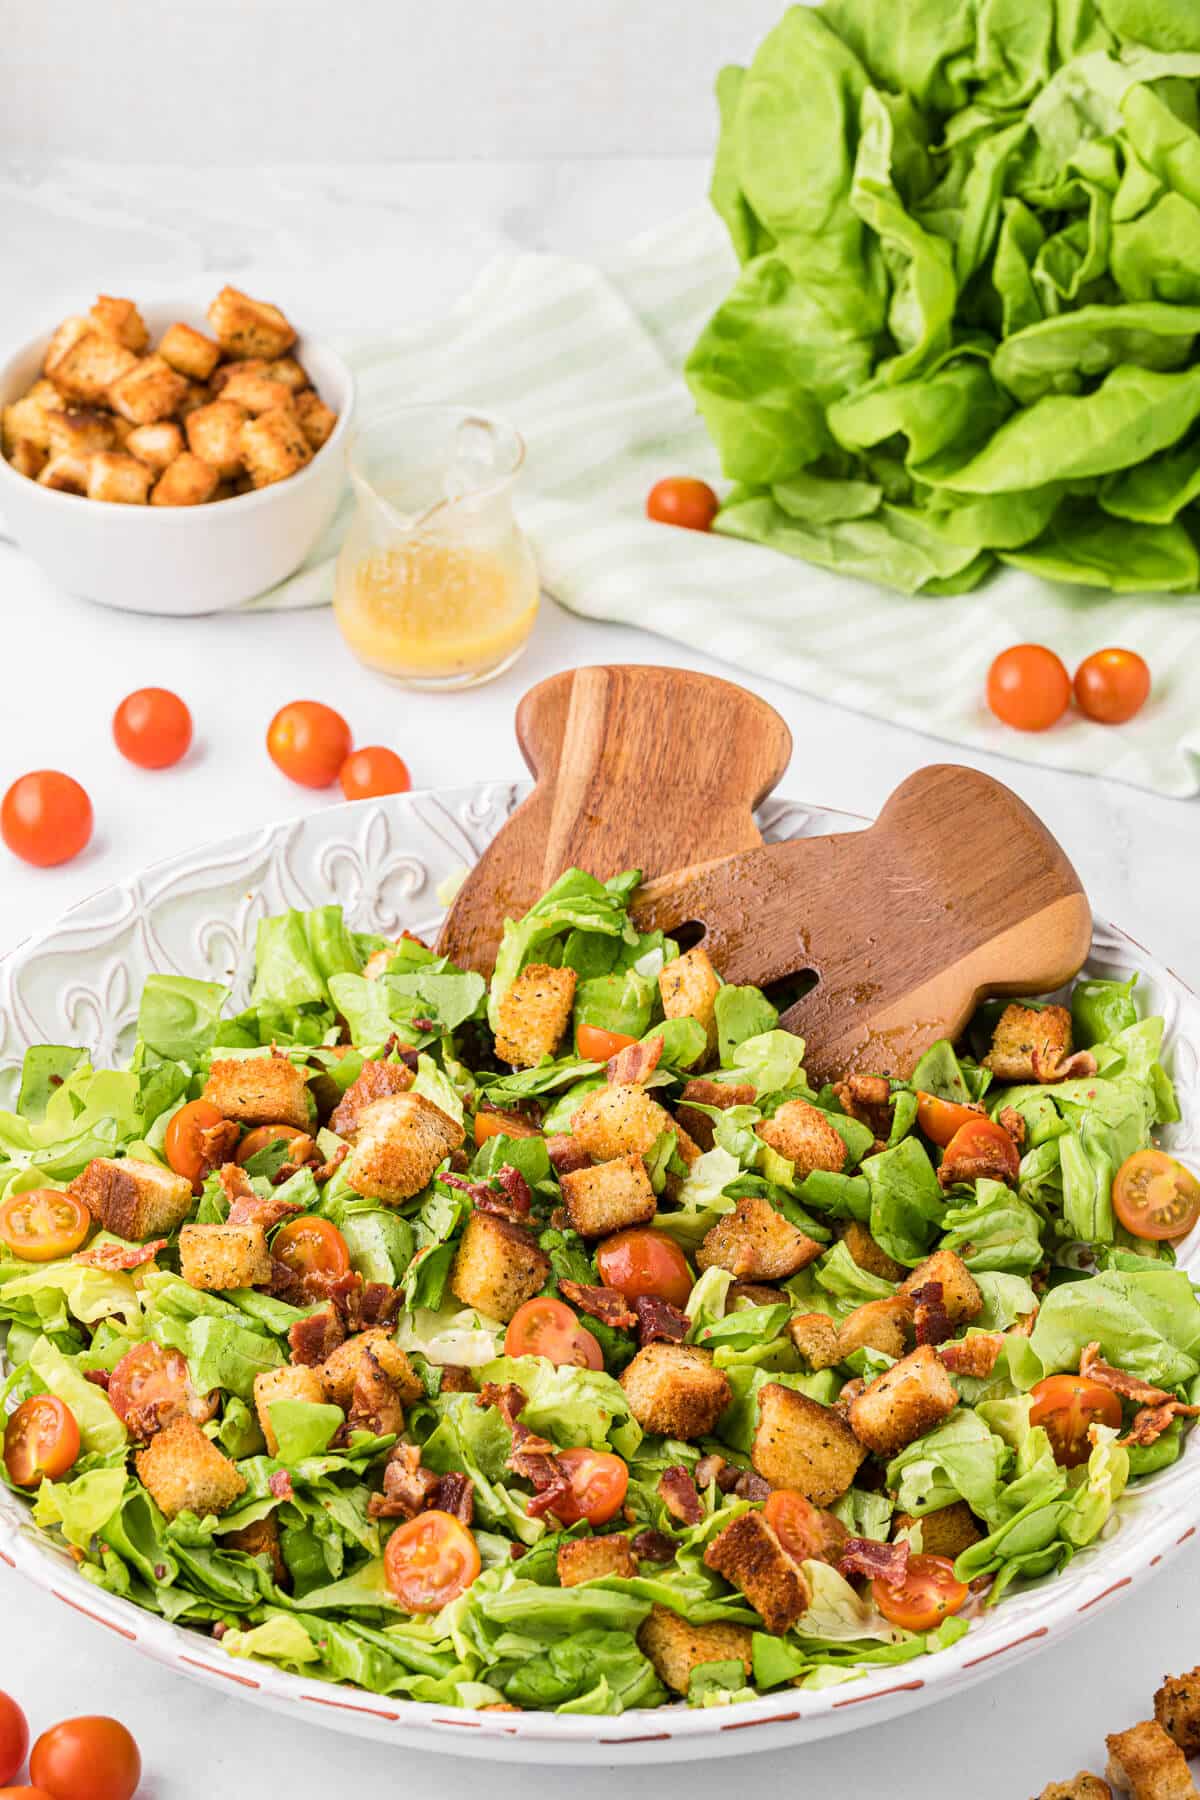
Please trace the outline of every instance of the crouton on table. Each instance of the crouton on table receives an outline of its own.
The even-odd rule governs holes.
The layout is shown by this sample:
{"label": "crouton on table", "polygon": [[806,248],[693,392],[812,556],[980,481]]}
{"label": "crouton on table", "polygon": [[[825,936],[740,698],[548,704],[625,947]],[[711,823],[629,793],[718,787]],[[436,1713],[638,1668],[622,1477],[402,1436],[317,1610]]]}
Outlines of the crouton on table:
{"label": "crouton on table", "polygon": [[784,1102],[770,1119],[762,1120],[755,1128],[762,1140],[793,1165],[797,1179],[817,1170],[840,1173],[846,1160],[846,1145],[824,1112],[801,1099]]}
{"label": "crouton on table", "polygon": [[407,1404],[414,1404],[424,1396],[425,1389],[404,1351],[396,1344],[389,1331],[382,1327],[373,1327],[350,1337],[334,1349],[317,1370],[324,1400],[345,1407],[350,1405],[362,1357],[369,1350],[374,1354],[384,1374]]}
{"label": "crouton on table", "polygon": [[367,1104],[357,1116],[353,1148],[342,1169],[346,1180],[357,1193],[379,1199],[386,1204],[397,1204],[423,1190],[447,1156],[464,1142],[464,1127],[419,1093],[409,1091],[381,1097]]}
{"label": "crouton on table", "polygon": [[569,1024],[576,986],[576,972],[569,968],[556,968],[543,964],[530,964],[523,969],[497,1002],[496,1056],[516,1067],[533,1067],[546,1055],[553,1055]]}
{"label": "crouton on table", "polygon": [[1111,1784],[1130,1793],[1133,1800],[1196,1800],[1197,1790],[1192,1780],[1184,1753],[1158,1722],[1154,1720],[1141,1722],[1126,1730],[1106,1736],[1109,1758],[1106,1773]]}
{"label": "crouton on table", "polygon": [[957,1393],[933,1346],[926,1345],[918,1347],[875,1379],[850,1404],[850,1425],[856,1437],[879,1457],[890,1457],[937,1425],[952,1412],[957,1404]]}
{"label": "crouton on table", "polygon": [[171,1234],[191,1212],[194,1200],[190,1181],[161,1166],[133,1159],[96,1158],[69,1184],[69,1191],[82,1202],[105,1230],[130,1241]]}
{"label": "crouton on table", "polygon": [[651,1220],[656,1213],[656,1199],[642,1156],[632,1153],[590,1167],[564,1172],[560,1178],[563,1196],[572,1227],[583,1237],[597,1237]]}
{"label": "crouton on table", "polygon": [[1070,1054],[1072,1047],[1072,1027],[1070,1009],[1057,1005],[1036,1009],[1014,1003],[1006,1006],[994,1029],[991,1047],[982,1064],[993,1072],[998,1082],[1029,1083],[1038,1080],[1035,1056],[1044,1074]]}
{"label": "crouton on table", "polygon": [[749,1627],[729,1623],[692,1624],[666,1607],[655,1603],[639,1629],[636,1641],[666,1687],[681,1695],[687,1693],[692,1672],[697,1667],[713,1662],[740,1661],[748,1676],[752,1667],[752,1633]]}
{"label": "crouton on table", "polygon": [[1111,1800],[1112,1791],[1107,1782],[1087,1772],[1080,1772],[1068,1782],[1051,1782],[1036,1800]]}
{"label": "crouton on table", "polygon": [[767,1383],[758,1394],[758,1421],[751,1447],[752,1467],[774,1487],[793,1488],[818,1506],[827,1506],[847,1492],[867,1452],[838,1413],[800,1392],[777,1383]]}
{"label": "crouton on table", "polygon": [[223,1454],[191,1419],[183,1416],[155,1434],[135,1458],[138,1476],[168,1521],[186,1510],[201,1518],[226,1511],[246,1490],[246,1482],[232,1461]]}
{"label": "crouton on table", "polygon": [[669,1019],[688,1016],[694,1018],[705,1030],[710,1054],[716,1049],[717,1031],[715,1016],[715,1000],[721,985],[707,952],[701,944],[663,966],[658,983],[665,1017]]}
{"label": "crouton on table", "polygon": [[564,1542],[557,1551],[557,1572],[560,1586],[569,1587],[608,1576],[631,1578],[638,1574],[628,1537],[620,1533],[608,1536],[593,1536]]}
{"label": "crouton on table", "polygon": [[749,1195],[739,1198],[733,1212],[721,1218],[706,1235],[695,1260],[701,1271],[714,1266],[724,1268],[740,1279],[781,1280],[798,1272],[821,1255],[823,1246],[797,1229],[762,1196]]}
{"label": "crouton on table", "polygon": [[803,1572],[788,1554],[762,1512],[754,1511],[740,1515],[710,1542],[704,1554],[704,1563],[739,1589],[761,1617],[767,1632],[778,1635],[788,1630],[806,1611],[812,1598]]}
{"label": "crouton on table", "polygon": [[474,1212],[468,1220],[449,1275],[449,1289],[464,1305],[473,1307],[487,1317],[507,1324],[522,1304],[543,1289],[551,1273],[550,1262],[529,1231],[493,1214]]}
{"label": "crouton on table", "polygon": [[274,358],[289,350],[296,340],[297,333],[280,309],[266,302],[256,300],[227,284],[208,307],[208,320],[219,343],[226,352],[233,356]]}
{"label": "crouton on table", "polygon": [[1166,1677],[1154,1696],[1155,1718],[1177,1744],[1186,1756],[1200,1755],[1200,1667],[1178,1677]]}
{"label": "crouton on table", "polygon": [[202,1097],[218,1108],[224,1116],[249,1125],[284,1124],[306,1131],[313,1120],[313,1109],[308,1095],[306,1070],[279,1054],[244,1059],[217,1059],[212,1062]]}
{"label": "crouton on table", "polygon": [[185,1224],[180,1233],[179,1248],[182,1277],[194,1288],[206,1291],[246,1288],[269,1283],[272,1276],[272,1263],[263,1226],[253,1224],[223,1224]]}
{"label": "crouton on table", "polygon": [[656,1343],[639,1350],[619,1377],[633,1414],[644,1430],[685,1440],[708,1436],[732,1398],[732,1390],[725,1372],[714,1367],[710,1354],[691,1345]]}
{"label": "crouton on table", "polygon": [[270,1456],[278,1454],[278,1441],[270,1415],[270,1407],[275,1401],[290,1400],[312,1403],[324,1403],[326,1398],[320,1374],[310,1366],[289,1364],[278,1368],[264,1371],[255,1376],[253,1384],[255,1410]]}

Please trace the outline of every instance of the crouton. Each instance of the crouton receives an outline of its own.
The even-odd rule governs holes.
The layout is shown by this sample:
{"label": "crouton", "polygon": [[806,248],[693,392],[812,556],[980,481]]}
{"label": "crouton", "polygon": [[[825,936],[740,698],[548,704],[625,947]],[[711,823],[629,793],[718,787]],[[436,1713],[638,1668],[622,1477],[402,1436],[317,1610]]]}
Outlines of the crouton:
{"label": "crouton", "polygon": [[188,380],[187,390],[180,403],[176,415],[185,428],[188,417],[194,412],[212,403],[216,397],[210,384]]}
{"label": "crouton", "polygon": [[149,333],[135,303],[131,299],[100,295],[90,310],[89,319],[92,326],[130,351],[139,354],[146,350],[149,340]]}
{"label": "crouton", "polygon": [[608,1084],[586,1097],[571,1117],[571,1133],[580,1148],[599,1161],[614,1159],[632,1153],[646,1155],[663,1134],[677,1130],[676,1123],[665,1109],[649,1097],[639,1084]]}
{"label": "crouton", "polygon": [[288,396],[289,404],[275,407],[247,420],[242,427],[239,439],[242,460],[256,489],[288,478],[296,473],[311,459],[312,451]]}
{"label": "crouton", "polygon": [[217,1448],[191,1418],[181,1417],[153,1436],[147,1446],[136,1454],[137,1475],[168,1521],[186,1510],[201,1518],[226,1511],[246,1491],[246,1482],[232,1461]]}
{"label": "crouton", "polygon": [[800,1178],[816,1170],[840,1172],[845,1164],[846,1148],[842,1138],[821,1110],[802,1100],[784,1102],[772,1118],[761,1121],[755,1128],[761,1139],[794,1166],[796,1178]]}
{"label": "crouton", "polygon": [[[185,443],[182,430],[175,422],[165,420],[133,427],[126,436],[123,448],[150,468],[161,473],[184,452]],[[105,448],[102,444],[95,448]]]}
{"label": "crouton", "polygon": [[404,1351],[396,1344],[387,1328],[373,1327],[352,1336],[331,1352],[317,1371],[324,1400],[345,1408],[350,1405],[361,1361],[367,1349],[372,1351],[383,1373],[396,1389],[404,1403],[412,1405],[424,1397],[425,1389]]}
{"label": "crouton", "polygon": [[208,307],[207,317],[217,339],[224,350],[232,356],[275,358],[290,350],[298,335],[283,313],[271,304],[253,299],[235,288],[227,284]]}
{"label": "crouton", "polygon": [[134,457],[118,451],[103,451],[92,454],[88,460],[87,498],[111,503],[147,505],[150,486],[153,480],[153,472]]}
{"label": "crouton", "polygon": [[216,469],[220,477],[230,479],[239,474],[243,468],[242,428],[249,416],[243,408],[230,401],[216,400],[186,413],[185,424],[188,443],[191,452]]}
{"label": "crouton", "polygon": [[714,1120],[698,1109],[700,1105],[726,1110],[736,1106],[753,1104],[757,1091],[751,1083],[719,1082],[696,1077],[685,1082],[676,1114],[677,1121],[689,1134],[703,1152],[714,1146]]}
{"label": "crouton", "polygon": [[10,466],[20,474],[30,479],[36,480],[46,465],[48,454],[29,439],[18,439],[11,446],[7,453]]}
{"label": "crouton", "polygon": [[553,1055],[567,1028],[570,1019],[576,983],[575,970],[567,968],[555,968],[542,964],[530,964],[522,970],[497,1004],[496,1057],[517,1067],[533,1067],[544,1057]]}
{"label": "crouton", "polygon": [[877,1350],[897,1360],[903,1357],[912,1332],[913,1306],[906,1296],[896,1296],[866,1303],[854,1309],[843,1321],[839,1329],[840,1358],[844,1359],[857,1349],[867,1347]]}
{"label": "crouton", "polygon": [[360,1073],[340,1098],[329,1119],[329,1127],[335,1134],[350,1139],[354,1136],[360,1114],[376,1099],[408,1091],[415,1081],[415,1072],[404,1063],[385,1060],[368,1060],[363,1063]]}
{"label": "crouton", "polygon": [[290,1400],[322,1404],[326,1398],[321,1377],[317,1370],[308,1365],[288,1365],[264,1371],[255,1376],[253,1383],[254,1404],[259,1424],[266,1442],[268,1455],[278,1455],[278,1441],[270,1415],[270,1407],[275,1401]]}
{"label": "crouton", "polygon": [[796,1349],[806,1360],[813,1372],[836,1365],[841,1359],[837,1328],[829,1315],[819,1312],[794,1315],[789,1321],[788,1332]]}
{"label": "crouton", "polygon": [[259,1057],[240,1059],[217,1059],[212,1062],[202,1097],[217,1107],[224,1116],[249,1125],[284,1124],[306,1131],[313,1121],[313,1111],[308,1096],[305,1070],[285,1056],[269,1054]]}
{"label": "crouton", "polygon": [[631,1578],[637,1575],[637,1565],[633,1557],[628,1537],[620,1533],[604,1537],[592,1536],[562,1543],[557,1553],[557,1573],[560,1586],[566,1588],[608,1576]]}
{"label": "crouton", "polygon": [[106,1230],[126,1240],[140,1240],[172,1233],[192,1211],[193,1197],[190,1181],[166,1168],[133,1159],[96,1158],[70,1183],[69,1192],[84,1203],[93,1217]]}
{"label": "crouton", "polygon": [[50,339],[43,357],[43,374],[48,378],[74,345],[84,336],[96,329],[86,317],[79,315],[72,315],[63,320],[56,328]]}
{"label": "crouton", "polygon": [[211,378],[222,354],[220,345],[185,323],[177,322],[168,328],[157,347],[157,354],[179,374],[195,382],[204,383]]}
{"label": "crouton", "polygon": [[492,1214],[473,1212],[468,1220],[449,1275],[450,1292],[466,1306],[473,1307],[488,1318],[507,1324],[521,1305],[540,1291],[550,1277],[551,1263],[528,1230]]}
{"label": "crouton", "polygon": [[269,1515],[237,1530],[219,1534],[222,1546],[250,1556],[267,1556],[270,1562],[272,1575],[278,1586],[286,1587],[290,1581],[290,1574],[282,1555],[278,1525],[273,1514]]}
{"label": "crouton", "polygon": [[870,1383],[850,1404],[850,1426],[860,1442],[880,1457],[890,1457],[948,1417],[957,1404],[957,1393],[933,1346],[922,1345],[904,1357]]}
{"label": "crouton", "polygon": [[65,454],[51,458],[44,464],[37,477],[38,483],[52,490],[82,496],[87,494],[90,458]]}
{"label": "crouton", "polygon": [[563,1196],[572,1227],[583,1237],[597,1237],[651,1220],[656,1213],[656,1198],[641,1155],[632,1153],[589,1167],[563,1173],[560,1178]]}
{"label": "crouton", "polygon": [[273,376],[271,364],[264,364],[261,370],[251,369],[247,364],[230,370],[227,378],[220,386],[221,397],[241,405],[252,415],[258,415],[280,406],[292,406],[295,401],[292,390]]}
{"label": "crouton", "polygon": [[446,1157],[464,1143],[464,1127],[423,1096],[412,1091],[377,1098],[361,1110],[356,1123],[354,1147],[342,1168],[346,1179],[355,1192],[376,1198],[387,1204],[396,1204],[422,1191]]}
{"label": "crouton", "polygon": [[50,456],[66,455],[88,457],[94,453],[112,449],[116,442],[111,416],[94,408],[65,409],[47,414],[48,446]]}
{"label": "crouton", "polygon": [[151,504],[159,506],[188,506],[205,504],[214,499],[219,483],[217,471],[189,450],[179,455],[164,469],[151,494]]}
{"label": "crouton", "polygon": [[884,1280],[895,1282],[902,1281],[907,1273],[906,1268],[886,1253],[876,1241],[866,1225],[857,1220],[850,1220],[841,1231],[840,1235],[852,1259],[858,1267]]}
{"label": "crouton", "polygon": [[313,387],[311,378],[297,358],[291,355],[285,355],[274,359],[268,365],[273,379],[284,384],[296,397]]}
{"label": "crouton", "polygon": [[710,1054],[717,1046],[717,1030],[715,1016],[715,999],[721,985],[707,952],[701,944],[665,965],[657,978],[665,1017],[669,1019],[687,1016],[694,1018],[705,1030]]}
{"label": "crouton", "polygon": [[771,1382],[761,1388],[758,1398],[758,1422],[750,1450],[753,1468],[775,1487],[794,1488],[817,1506],[829,1506],[848,1489],[867,1453],[846,1424],[832,1409],[793,1389]]}
{"label": "crouton", "polygon": [[136,362],[134,366],[108,386],[108,400],[114,411],[138,426],[167,418],[176,411],[187,390],[186,380],[158,355],[151,354]]}
{"label": "crouton", "polygon": [[1188,1757],[1200,1754],[1200,1667],[1178,1677],[1166,1677],[1154,1696],[1155,1719]]}
{"label": "crouton", "polygon": [[1109,1783],[1131,1794],[1133,1800],[1196,1800],[1197,1790],[1192,1780],[1183,1752],[1158,1722],[1154,1720],[1141,1722],[1124,1731],[1105,1736],[1109,1757],[1106,1773]]}
{"label": "crouton", "polygon": [[209,1224],[186,1224],[180,1232],[179,1245],[181,1274],[192,1288],[208,1291],[248,1288],[269,1283],[272,1276],[272,1264],[263,1227],[255,1224]]}
{"label": "crouton", "polygon": [[[314,452],[320,449],[326,443],[336,427],[339,415],[322,401],[315,392],[309,390],[295,395],[295,409],[303,431]],[[274,370],[281,365],[272,365]]]}
{"label": "crouton", "polygon": [[1070,1782],[1051,1782],[1036,1800],[1112,1800],[1112,1791],[1107,1782],[1087,1772],[1079,1772]]}
{"label": "crouton", "polygon": [[1038,1065],[1044,1075],[1073,1050],[1070,1009],[1057,1005],[1038,1010],[1013,1003],[1006,1006],[993,1031],[991,1048],[983,1060],[983,1066],[991,1070],[998,1081],[1017,1083],[1036,1082],[1039,1078]]}
{"label": "crouton", "polygon": [[684,1344],[653,1343],[638,1351],[619,1378],[635,1418],[644,1430],[688,1441],[711,1434],[719,1417],[732,1400],[732,1390],[725,1372],[714,1367],[710,1353]]}
{"label": "crouton", "polygon": [[139,369],[139,359],[112,339],[94,330],[86,330],[47,371],[55,386],[69,399],[86,403],[94,403],[111,398],[112,387]]}
{"label": "crouton", "polygon": [[739,1310],[740,1303],[751,1306],[774,1305],[791,1299],[780,1287],[768,1283],[750,1282],[733,1282],[726,1291],[726,1312]]}
{"label": "crouton", "polygon": [[637,1643],[665,1686],[677,1694],[686,1695],[693,1669],[712,1662],[740,1661],[748,1676],[752,1668],[752,1631],[746,1626],[723,1623],[694,1625],[664,1606],[655,1604],[637,1632]]}
{"label": "crouton", "polygon": [[28,441],[44,452],[49,450],[49,415],[65,408],[64,398],[49,380],[41,377],[26,393],[13,403],[4,407],[0,423],[5,454],[10,455],[15,444],[21,441]]}
{"label": "crouton", "polygon": [[724,1268],[738,1278],[780,1280],[795,1274],[821,1255],[823,1246],[797,1229],[762,1196],[748,1195],[738,1199],[733,1212],[722,1217],[706,1235],[696,1257],[697,1268],[704,1270],[714,1266]]}
{"label": "crouton", "polygon": [[887,1077],[867,1074],[852,1074],[832,1085],[834,1093],[847,1116],[851,1117],[868,1126],[877,1139],[887,1140],[894,1120],[894,1104],[891,1097],[891,1083]]}
{"label": "crouton", "polygon": [[961,1552],[980,1540],[983,1533],[966,1502],[960,1500],[916,1517],[906,1513],[897,1514],[893,1522],[895,1536],[904,1528],[920,1525],[923,1553],[941,1556],[953,1561]]}
{"label": "crouton", "polygon": [[786,1551],[762,1512],[752,1511],[739,1516],[712,1540],[704,1553],[704,1563],[740,1590],[762,1619],[766,1630],[773,1635],[783,1635],[807,1610],[812,1598],[804,1574]]}
{"label": "crouton", "polygon": [[910,1297],[919,1289],[930,1283],[940,1284],[942,1291],[941,1304],[953,1325],[958,1326],[973,1321],[983,1309],[983,1297],[973,1277],[960,1257],[948,1250],[938,1250],[915,1268],[902,1283],[900,1292]]}

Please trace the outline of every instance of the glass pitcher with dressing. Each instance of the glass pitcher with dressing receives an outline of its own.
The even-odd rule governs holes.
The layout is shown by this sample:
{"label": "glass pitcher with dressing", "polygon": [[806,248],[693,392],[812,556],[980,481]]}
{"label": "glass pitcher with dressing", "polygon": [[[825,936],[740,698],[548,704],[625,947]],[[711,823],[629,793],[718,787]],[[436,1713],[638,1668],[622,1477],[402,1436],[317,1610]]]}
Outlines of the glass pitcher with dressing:
{"label": "glass pitcher with dressing", "polygon": [[375,419],[359,433],[349,456],[356,511],[337,560],[334,613],[346,642],[360,660],[412,687],[437,690],[470,687],[501,674],[518,658],[532,630],[539,603],[538,573],[532,551],[513,515],[512,492],[526,453],[520,435],[503,421],[463,407],[421,404],[398,408]]}

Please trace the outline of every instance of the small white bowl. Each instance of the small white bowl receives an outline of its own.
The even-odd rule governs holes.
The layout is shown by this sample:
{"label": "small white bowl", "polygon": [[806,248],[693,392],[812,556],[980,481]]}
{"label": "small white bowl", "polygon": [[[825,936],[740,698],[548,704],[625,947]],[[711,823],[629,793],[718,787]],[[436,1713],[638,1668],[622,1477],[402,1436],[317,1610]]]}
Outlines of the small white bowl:
{"label": "small white bowl", "polygon": [[[329,440],[299,474],[254,492],[195,507],[150,507],[94,501],[42,487],[0,458],[0,523],[58,587],[107,606],[138,612],[184,616],[231,609],[284,579],[298,568],[333,519],[345,482],[347,446],[355,400],[354,378],[344,361],[324,343],[301,337],[295,349],[322,400],[340,415]],[[11,404],[38,379],[50,333],[18,349],[0,368],[0,406]],[[153,343],[175,319],[212,334],[202,311],[194,306],[165,304],[142,309]]]}

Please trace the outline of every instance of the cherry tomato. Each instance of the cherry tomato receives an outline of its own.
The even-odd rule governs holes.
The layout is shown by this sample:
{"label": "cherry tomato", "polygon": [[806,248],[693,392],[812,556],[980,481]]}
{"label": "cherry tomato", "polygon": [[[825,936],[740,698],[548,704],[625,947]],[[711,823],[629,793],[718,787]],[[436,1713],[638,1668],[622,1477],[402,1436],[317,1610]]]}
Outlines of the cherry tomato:
{"label": "cherry tomato", "polygon": [[149,687],[131,693],[119,705],[113,718],[113,733],[117,748],[127,760],[145,769],[161,769],[177,763],[186,753],[192,741],[193,727],[190,711],[184,701],[176,694],[163,688]]}
{"label": "cherry tomato", "polygon": [[645,1296],[658,1297],[677,1307],[685,1307],[695,1281],[683,1251],[669,1236],[647,1228],[630,1227],[606,1238],[596,1250],[596,1266],[603,1284],[617,1290],[629,1301]]}
{"label": "cherry tomato", "polygon": [[552,1511],[565,1527],[584,1519],[594,1526],[606,1523],[613,1519],[623,1506],[628,1488],[628,1468],[621,1458],[612,1453],[593,1450],[589,1447],[575,1447],[556,1452],[556,1460],[568,1476],[571,1489],[570,1496],[557,1502]]}
{"label": "cherry tomato", "polygon": [[42,1394],[26,1400],[8,1417],[4,1435],[4,1461],[12,1481],[20,1487],[37,1488],[45,1476],[57,1480],[71,1468],[79,1456],[81,1447],[79,1429],[74,1416],[64,1402],[54,1395]]}
{"label": "cherry tomato", "polygon": [[1087,1462],[1092,1447],[1088,1435],[1089,1427],[1095,1423],[1116,1428],[1122,1423],[1121,1402],[1116,1393],[1095,1381],[1076,1375],[1063,1373],[1044,1378],[1031,1389],[1033,1403],[1030,1410],[1030,1423],[1046,1430],[1056,1462],[1069,1469]]}
{"label": "cherry tomato", "polygon": [[0,1237],[14,1255],[30,1262],[45,1262],[68,1256],[82,1245],[93,1222],[86,1206],[70,1193],[53,1189],[34,1189],[12,1196],[0,1206]]}
{"label": "cherry tomato", "polygon": [[8,788],[0,807],[0,835],[11,853],[36,866],[49,867],[71,860],[85,848],[93,832],[93,810],[87,791],[71,777],[56,770],[37,770],[21,777]]}
{"label": "cherry tomato", "polygon": [[775,1531],[787,1553],[797,1562],[812,1559],[823,1560],[831,1550],[839,1549],[846,1536],[845,1529],[837,1518],[821,1510],[796,1490],[776,1489],[769,1496],[764,1507],[764,1517]]}
{"label": "cherry tomato", "polygon": [[1187,1235],[1200,1217],[1200,1183],[1188,1169],[1163,1151],[1147,1149],[1133,1153],[1119,1168],[1113,1182],[1113,1205],[1120,1222],[1137,1237],[1153,1240],[1171,1240]]}
{"label": "cherry tomato", "polygon": [[1051,649],[1035,644],[1021,644],[1006,650],[996,657],[989,670],[987,681],[987,698],[990,709],[1004,723],[1022,731],[1041,731],[1053,725],[1067,709],[1071,694],[1071,680],[1061,660]]}
{"label": "cherry tomato", "polygon": [[410,772],[402,758],[390,749],[382,746],[369,746],[354,751],[340,767],[340,781],[346,800],[357,800],[406,792],[412,788]]}
{"label": "cherry tomato", "polygon": [[536,1137],[541,1135],[537,1128],[519,1115],[499,1111],[481,1110],[475,1116],[473,1127],[474,1141],[480,1147],[487,1139],[501,1135],[513,1137]]}
{"label": "cherry tomato", "polygon": [[329,1220],[318,1216],[302,1216],[289,1221],[276,1233],[271,1246],[271,1256],[299,1274],[318,1272],[335,1276],[347,1274],[351,1268],[349,1248],[343,1236]]}
{"label": "cherry tomato", "polygon": [[707,483],[691,477],[670,477],[657,482],[647,497],[646,510],[648,518],[657,522],[705,532],[709,531],[720,506],[718,496]]}
{"label": "cherry tomato", "polygon": [[1150,693],[1151,683],[1150,670],[1142,657],[1132,650],[1108,648],[1093,653],[1079,665],[1074,678],[1074,695],[1079,708],[1089,719],[1106,724],[1120,724],[1128,721],[1140,710]]}
{"label": "cherry tomato", "polygon": [[120,1360],[111,1373],[108,1390],[108,1401],[124,1422],[136,1410],[153,1406],[160,1428],[191,1413],[192,1389],[187,1362],[180,1352],[167,1349],[148,1339],[134,1346]]}
{"label": "cherry tomato", "polygon": [[385,1552],[385,1574],[389,1586],[401,1605],[413,1613],[435,1613],[469,1587],[481,1570],[481,1558],[472,1534],[455,1516],[440,1510],[428,1510],[405,1522],[389,1538]]}
{"label": "cherry tomato", "polygon": [[29,1731],[24,1712],[9,1695],[0,1691],[0,1782],[10,1782],[23,1766],[29,1745]]}
{"label": "cherry tomato", "polygon": [[0,1788],[0,1800],[55,1800],[55,1796],[51,1795],[46,1789],[27,1786],[9,1787]]}
{"label": "cherry tomato", "polygon": [[580,1024],[576,1032],[576,1043],[579,1056],[586,1060],[603,1063],[623,1049],[637,1043],[637,1039],[626,1034],[605,1030],[594,1025]]}
{"label": "cherry tomato", "polygon": [[295,701],[283,707],[272,719],[267,735],[267,750],[278,768],[290,779],[300,784],[317,789],[327,788],[336,780],[352,749],[351,731],[344,718],[330,707],[316,701]]}
{"label": "cherry tomato", "polygon": [[978,1110],[967,1105],[947,1101],[928,1093],[917,1091],[918,1106],[917,1117],[920,1128],[931,1141],[943,1147],[947,1146],[960,1128],[983,1116]]}
{"label": "cherry tomato", "polygon": [[991,1147],[997,1148],[1011,1176],[1015,1179],[1020,1169],[1020,1152],[1011,1135],[997,1122],[983,1115],[973,1117],[956,1131],[945,1148],[945,1159],[952,1163],[968,1157],[987,1153]]}
{"label": "cherry tomato", "polygon": [[170,1119],[165,1131],[164,1150],[167,1161],[174,1172],[187,1178],[196,1189],[199,1185],[207,1163],[201,1139],[202,1132],[221,1124],[225,1116],[212,1102],[199,1099],[183,1105]]}
{"label": "cherry tomato", "polygon": [[30,1774],[34,1783],[59,1800],[132,1800],[141,1778],[141,1758],[135,1740],[126,1728],[113,1718],[93,1716],[66,1720],[50,1728],[37,1739],[30,1757]]}
{"label": "cherry tomato", "polygon": [[288,1160],[300,1164],[310,1160],[316,1154],[316,1145],[310,1134],[285,1124],[259,1126],[246,1133],[236,1151],[236,1163],[243,1165],[260,1152],[279,1142],[285,1143],[289,1148]]}
{"label": "cherry tomato", "polygon": [[601,1370],[604,1366],[602,1351],[596,1338],[582,1326],[574,1312],[563,1302],[551,1297],[534,1297],[519,1307],[508,1325],[505,1340],[505,1353],[510,1356],[536,1355],[544,1357],[556,1365],[571,1365]]}
{"label": "cherry tomato", "polygon": [[878,1609],[888,1621],[909,1631],[923,1632],[935,1629],[945,1618],[958,1612],[968,1597],[969,1587],[955,1578],[953,1561],[940,1556],[920,1554],[910,1556],[904,1581],[893,1586],[877,1576],[871,1583],[872,1596]]}

